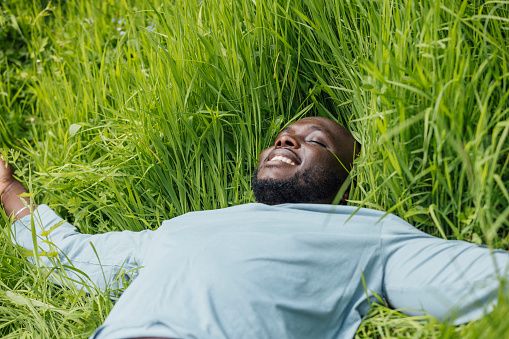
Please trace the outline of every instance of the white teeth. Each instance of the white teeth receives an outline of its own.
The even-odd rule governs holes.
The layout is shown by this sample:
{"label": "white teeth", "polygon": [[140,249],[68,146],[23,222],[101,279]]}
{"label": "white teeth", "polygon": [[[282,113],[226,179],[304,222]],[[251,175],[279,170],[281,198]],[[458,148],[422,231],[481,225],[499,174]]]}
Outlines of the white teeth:
{"label": "white teeth", "polygon": [[276,160],[284,162],[291,165],[295,165],[295,163],[290,159],[280,155],[278,155],[274,157],[270,160]]}

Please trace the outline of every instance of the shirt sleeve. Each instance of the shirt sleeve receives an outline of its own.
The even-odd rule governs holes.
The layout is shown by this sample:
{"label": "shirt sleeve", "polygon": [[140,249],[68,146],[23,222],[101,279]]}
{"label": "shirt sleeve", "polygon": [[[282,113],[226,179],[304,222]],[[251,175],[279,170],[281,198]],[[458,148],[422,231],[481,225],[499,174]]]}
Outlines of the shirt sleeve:
{"label": "shirt sleeve", "polygon": [[502,280],[508,278],[509,253],[480,246],[462,241],[445,240],[431,236],[418,230],[398,217],[389,214],[382,222],[382,250],[384,258],[384,291],[386,299],[391,307],[396,308],[409,315],[419,315],[426,313],[443,320],[453,320],[453,324],[461,324],[478,318],[486,312],[490,312],[495,305]]}
{"label": "shirt sleeve", "polygon": [[[144,256],[149,244],[153,231],[148,230],[139,232],[126,231],[92,235],[79,233],[75,227],[61,218],[47,205],[39,205],[33,213],[15,222],[11,227],[11,233],[13,241],[28,250],[26,254],[31,262],[48,269],[52,272],[51,279],[58,284],[70,287],[76,287],[90,293],[96,288],[102,291],[114,291],[123,286],[124,282],[134,279],[138,274],[137,268],[143,265]],[[38,251],[39,262],[36,263],[34,248]]]}

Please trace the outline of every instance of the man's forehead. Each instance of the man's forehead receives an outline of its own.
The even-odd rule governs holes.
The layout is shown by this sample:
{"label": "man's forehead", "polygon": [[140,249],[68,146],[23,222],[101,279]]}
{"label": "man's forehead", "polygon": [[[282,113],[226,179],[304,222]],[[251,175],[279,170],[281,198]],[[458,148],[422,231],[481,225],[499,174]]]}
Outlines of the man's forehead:
{"label": "man's forehead", "polygon": [[[313,124],[307,124],[303,127],[307,130],[314,131],[318,131],[323,133],[332,138],[331,132],[326,129],[327,128],[322,128],[321,126]],[[295,130],[295,126],[292,126],[295,124],[292,124],[282,129],[279,133],[279,134],[285,132],[290,132],[294,130]]]}
{"label": "man's forehead", "polygon": [[335,136],[339,136],[341,133],[341,126],[335,122],[329,119],[321,117],[307,117],[289,125],[280,131],[280,133],[292,131],[296,128],[303,128],[308,129],[311,131],[319,131],[327,135],[333,140]]}

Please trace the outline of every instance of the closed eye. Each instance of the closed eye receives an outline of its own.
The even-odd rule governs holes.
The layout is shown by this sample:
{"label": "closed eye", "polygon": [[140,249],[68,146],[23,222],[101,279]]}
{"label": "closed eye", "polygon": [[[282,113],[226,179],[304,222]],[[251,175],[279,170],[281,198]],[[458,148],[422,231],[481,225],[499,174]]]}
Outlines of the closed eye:
{"label": "closed eye", "polygon": [[308,142],[315,144],[316,144],[322,147],[326,148],[328,147],[324,144],[318,141],[312,140]]}

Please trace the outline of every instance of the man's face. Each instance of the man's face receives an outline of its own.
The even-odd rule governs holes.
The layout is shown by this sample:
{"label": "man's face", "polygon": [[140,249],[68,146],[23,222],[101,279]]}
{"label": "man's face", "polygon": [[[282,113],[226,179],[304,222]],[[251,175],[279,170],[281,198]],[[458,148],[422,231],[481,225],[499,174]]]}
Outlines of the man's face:
{"label": "man's face", "polygon": [[290,125],[281,131],[276,138],[274,145],[268,148],[261,153],[257,170],[253,179],[253,189],[257,201],[269,204],[274,204],[290,202],[331,203],[350,169],[354,154],[355,141],[349,132],[338,124],[331,120],[319,117],[312,117],[302,119]]}

